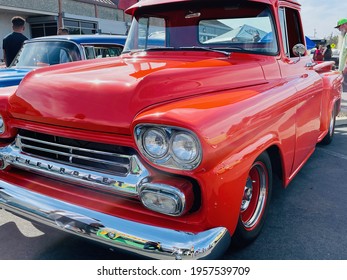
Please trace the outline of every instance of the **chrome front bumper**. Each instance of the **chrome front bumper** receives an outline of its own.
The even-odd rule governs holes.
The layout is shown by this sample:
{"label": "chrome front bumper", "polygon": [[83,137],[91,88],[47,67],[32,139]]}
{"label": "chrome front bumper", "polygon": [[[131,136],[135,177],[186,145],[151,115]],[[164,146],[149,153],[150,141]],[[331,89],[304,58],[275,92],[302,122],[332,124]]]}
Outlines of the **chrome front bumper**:
{"label": "chrome front bumper", "polygon": [[143,224],[126,220],[75,205],[27,190],[0,180],[0,207],[13,213],[31,220],[39,222],[113,247],[122,249],[148,257],[158,259],[216,259],[222,255],[228,247],[230,242],[230,235],[226,228],[221,227],[215,228],[199,233],[191,233],[162,228]]}

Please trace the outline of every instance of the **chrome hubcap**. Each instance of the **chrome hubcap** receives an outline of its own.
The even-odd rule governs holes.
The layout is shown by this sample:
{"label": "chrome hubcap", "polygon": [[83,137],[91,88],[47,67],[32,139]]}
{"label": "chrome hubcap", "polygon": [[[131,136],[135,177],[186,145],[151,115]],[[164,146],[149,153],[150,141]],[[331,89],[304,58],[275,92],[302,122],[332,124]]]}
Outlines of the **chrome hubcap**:
{"label": "chrome hubcap", "polygon": [[241,211],[245,211],[249,206],[252,196],[253,187],[252,186],[252,182],[250,178],[248,178],[246,184],[244,191],[243,199],[242,202],[241,207]]}
{"label": "chrome hubcap", "polygon": [[244,226],[248,230],[252,230],[259,223],[264,212],[266,203],[268,187],[268,183],[267,170],[265,165],[261,162],[258,162],[253,165],[251,169],[245,186],[244,191],[243,197],[241,205],[241,220]]}

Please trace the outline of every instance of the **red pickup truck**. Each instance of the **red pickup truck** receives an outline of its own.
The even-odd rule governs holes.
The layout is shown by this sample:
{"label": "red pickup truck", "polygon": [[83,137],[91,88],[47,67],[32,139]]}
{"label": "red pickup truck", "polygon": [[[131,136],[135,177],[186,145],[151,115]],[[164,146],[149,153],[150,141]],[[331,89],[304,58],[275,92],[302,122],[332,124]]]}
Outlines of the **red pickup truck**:
{"label": "red pickup truck", "polygon": [[126,10],[134,18],[121,57],[59,65],[33,71],[27,75],[13,94],[0,93],[0,207],[33,221],[43,223],[111,246],[159,259],[187,259],[220,258],[231,242],[243,246],[255,239],[263,226],[270,201],[274,175],[279,177],[283,187],[287,186],[314,151],[317,143],[329,144],[333,140],[335,119],[340,109],[342,75],[332,70],[333,62],[314,63],[305,49],[305,41],[300,16],[300,5],[294,0],[215,0],[143,0]]}

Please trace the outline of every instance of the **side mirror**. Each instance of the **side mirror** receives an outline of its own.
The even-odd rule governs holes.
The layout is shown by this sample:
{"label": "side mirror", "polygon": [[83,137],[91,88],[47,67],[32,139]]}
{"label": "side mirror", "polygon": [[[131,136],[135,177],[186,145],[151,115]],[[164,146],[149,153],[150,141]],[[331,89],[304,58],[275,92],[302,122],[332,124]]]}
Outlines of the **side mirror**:
{"label": "side mirror", "polygon": [[303,44],[299,43],[300,44],[296,44],[293,48],[292,51],[293,49],[293,54],[298,57],[304,56],[306,52],[307,51],[305,46]]}

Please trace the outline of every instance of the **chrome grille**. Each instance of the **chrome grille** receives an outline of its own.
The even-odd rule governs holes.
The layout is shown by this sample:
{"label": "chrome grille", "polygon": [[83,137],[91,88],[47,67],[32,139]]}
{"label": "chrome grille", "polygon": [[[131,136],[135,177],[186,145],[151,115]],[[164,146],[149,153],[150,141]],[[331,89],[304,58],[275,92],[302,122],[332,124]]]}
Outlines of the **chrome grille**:
{"label": "chrome grille", "polygon": [[130,148],[98,143],[55,136],[24,130],[20,130],[16,142],[16,146],[20,149],[22,153],[44,159],[85,169],[89,170],[98,171],[109,174],[113,174],[126,176],[130,172],[136,172],[136,169],[132,164],[131,156],[135,154],[135,151]]}

